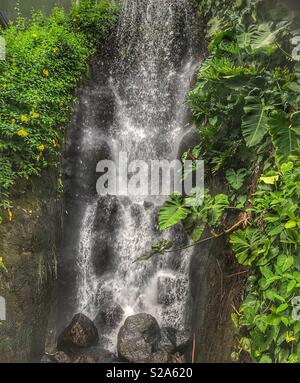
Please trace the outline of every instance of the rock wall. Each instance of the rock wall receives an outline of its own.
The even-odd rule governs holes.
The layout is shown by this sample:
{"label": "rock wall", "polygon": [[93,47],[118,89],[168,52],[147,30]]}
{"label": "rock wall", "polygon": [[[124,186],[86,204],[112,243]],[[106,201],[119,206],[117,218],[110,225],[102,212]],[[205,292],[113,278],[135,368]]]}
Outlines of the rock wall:
{"label": "rock wall", "polygon": [[41,178],[34,180],[30,189],[24,194],[19,196],[12,201],[13,206],[12,210],[13,216],[11,222],[7,220],[0,225],[0,255],[4,260],[9,273],[0,270],[0,295],[6,299],[6,321],[0,321],[0,362],[27,362],[38,360],[44,352],[48,330],[52,332],[51,318],[55,318],[55,313],[57,262],[57,247],[61,230],[61,207],[57,193],[57,176],[55,171],[48,171]]}
{"label": "rock wall", "polygon": [[[236,337],[236,333],[231,320],[231,315],[240,305],[244,291],[247,274],[244,270],[236,261],[224,236],[218,239],[210,241],[196,247],[192,260],[191,267],[191,280],[192,290],[193,310],[192,315],[193,333],[195,336],[195,361],[201,363],[231,363],[231,355]],[[220,193],[224,188],[217,180],[211,182],[209,188],[216,193]],[[205,231],[203,238],[211,236],[211,232]]]}

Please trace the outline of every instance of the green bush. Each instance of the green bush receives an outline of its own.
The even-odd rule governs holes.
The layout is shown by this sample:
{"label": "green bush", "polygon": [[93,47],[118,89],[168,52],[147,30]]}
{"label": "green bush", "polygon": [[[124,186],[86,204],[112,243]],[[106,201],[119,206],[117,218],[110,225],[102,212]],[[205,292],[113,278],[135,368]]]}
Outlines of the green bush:
{"label": "green bush", "polygon": [[[112,3],[105,0],[94,6],[91,1],[83,1],[80,7],[73,6],[70,15],[64,13],[63,9],[55,8],[50,16],[46,17],[39,13],[34,13],[31,20],[20,19],[0,34],[5,38],[7,50],[6,61],[0,61],[0,181],[0,209],[9,209],[9,202],[12,190],[20,187],[21,181],[28,181],[32,175],[40,175],[43,169],[48,166],[57,166],[59,162],[60,148],[64,134],[64,128],[68,122],[72,108],[72,103],[74,99],[74,92],[79,80],[87,71],[87,62],[96,49],[94,43],[96,39],[102,42],[116,18],[116,6]],[[78,24],[74,23],[74,18],[87,28],[79,28]],[[93,35],[92,26],[97,25]]]}
{"label": "green bush", "polygon": [[[244,299],[240,309],[231,315],[239,336],[232,354],[233,361],[238,361],[241,354],[248,353],[254,362],[300,363],[300,322],[292,315],[296,308],[294,299],[300,296],[300,219],[300,68],[300,64],[292,56],[293,49],[292,38],[299,33],[299,18],[279,1],[256,0],[246,1],[239,0],[227,2],[220,0],[207,0],[199,6],[209,21],[207,30],[209,56],[200,67],[197,83],[188,96],[188,102],[192,109],[195,123],[202,138],[196,149],[192,150],[193,158],[204,158],[209,176],[219,175],[228,186],[228,196],[221,194],[212,197],[207,190],[202,207],[187,207],[187,198],[171,196],[160,211],[159,223],[162,230],[181,221],[193,240],[199,243],[206,224],[214,234],[206,240],[221,236],[227,236],[238,262],[249,269],[249,277]],[[230,227],[224,229],[230,221]]]}

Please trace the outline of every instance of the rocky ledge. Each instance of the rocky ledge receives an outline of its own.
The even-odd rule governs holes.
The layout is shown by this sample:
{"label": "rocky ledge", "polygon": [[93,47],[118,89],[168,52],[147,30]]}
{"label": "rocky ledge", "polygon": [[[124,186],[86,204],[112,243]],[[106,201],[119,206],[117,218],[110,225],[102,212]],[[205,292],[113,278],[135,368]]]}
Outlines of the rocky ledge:
{"label": "rocky ledge", "polygon": [[118,334],[117,355],[101,347],[101,338],[99,338],[98,330],[93,321],[83,314],[79,314],[75,315],[71,322],[61,334],[58,339],[57,346],[57,352],[51,355],[47,354],[42,359],[42,363],[122,363],[126,362],[139,363],[177,363],[185,360],[185,355],[191,343],[191,338],[190,334],[184,331],[179,331],[169,327],[160,328],[155,318],[147,313],[143,313],[131,316],[126,319]]}

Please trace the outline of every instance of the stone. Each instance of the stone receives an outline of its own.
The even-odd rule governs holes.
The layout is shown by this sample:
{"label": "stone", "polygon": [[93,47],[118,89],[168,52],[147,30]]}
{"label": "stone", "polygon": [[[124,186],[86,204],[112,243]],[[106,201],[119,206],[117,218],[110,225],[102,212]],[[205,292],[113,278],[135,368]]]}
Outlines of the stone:
{"label": "stone", "polygon": [[84,348],[94,346],[98,344],[99,338],[98,331],[96,327],[92,321],[87,317],[83,314],[76,314],[69,325],[61,334],[58,339],[58,350],[66,350],[74,348]]}
{"label": "stone", "polygon": [[41,362],[42,363],[72,363],[71,358],[65,353],[61,351],[59,351],[53,354],[46,354],[42,357]]}
{"label": "stone", "polygon": [[105,291],[99,299],[99,303],[100,309],[94,321],[96,325],[101,333],[106,333],[105,332],[116,328],[122,320],[124,313],[122,307],[113,300],[112,292]]}
{"label": "stone", "polygon": [[118,354],[121,359],[125,361],[136,363],[142,362],[151,357],[153,353],[157,352],[160,339],[161,339],[161,335],[159,326],[155,318],[150,315],[145,313],[134,315],[127,318],[124,324],[121,328],[118,335]]}
{"label": "stone", "polygon": [[158,345],[159,350],[168,352],[170,354],[176,352],[176,330],[170,327],[165,327],[161,328],[161,339],[159,342],[159,347]]}
{"label": "stone", "polygon": [[65,353],[61,351],[59,351],[54,354],[54,359],[55,359],[57,363],[72,363],[72,362],[69,356]]}
{"label": "stone", "polygon": [[190,332],[185,330],[179,330],[175,332],[176,342],[176,351],[177,351],[182,354],[186,352],[188,348],[192,341],[192,337]]}
{"label": "stone", "polygon": [[171,354],[170,354],[166,351],[158,351],[156,352],[151,354],[150,357],[149,357],[142,362],[149,363],[156,363],[154,364],[163,363],[172,363],[173,359]]}
{"label": "stone", "polygon": [[79,350],[75,355],[74,353],[73,359],[74,363],[91,363],[89,364],[96,363],[115,363],[119,362],[117,356],[109,351],[97,346],[87,349],[83,349]]}

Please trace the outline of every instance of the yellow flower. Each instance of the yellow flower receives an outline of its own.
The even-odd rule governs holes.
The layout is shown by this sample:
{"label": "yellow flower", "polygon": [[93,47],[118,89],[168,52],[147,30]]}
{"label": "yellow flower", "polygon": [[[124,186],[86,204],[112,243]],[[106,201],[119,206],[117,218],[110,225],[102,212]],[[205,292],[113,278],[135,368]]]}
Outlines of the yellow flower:
{"label": "yellow flower", "polygon": [[45,150],[45,147],[42,143],[39,147],[38,145],[38,149],[41,153],[42,152]]}
{"label": "yellow flower", "polygon": [[49,75],[49,70],[47,69],[43,69],[43,72],[42,72],[45,77],[48,77]]}
{"label": "yellow flower", "polygon": [[20,130],[19,130],[17,134],[19,135],[17,136],[23,137],[21,138],[28,136],[28,132],[22,129]]}
{"label": "yellow flower", "polygon": [[32,112],[32,118],[36,119],[40,117],[40,114],[36,112]]}
{"label": "yellow flower", "polygon": [[289,343],[295,341],[296,341],[296,339],[293,335],[293,333],[287,332],[285,338],[286,342]]}
{"label": "yellow flower", "polygon": [[21,122],[24,123],[28,123],[29,121],[29,117],[26,115],[22,115],[21,118]]}
{"label": "yellow flower", "polygon": [[12,211],[9,209],[8,212],[9,221],[12,221],[13,215]]}

